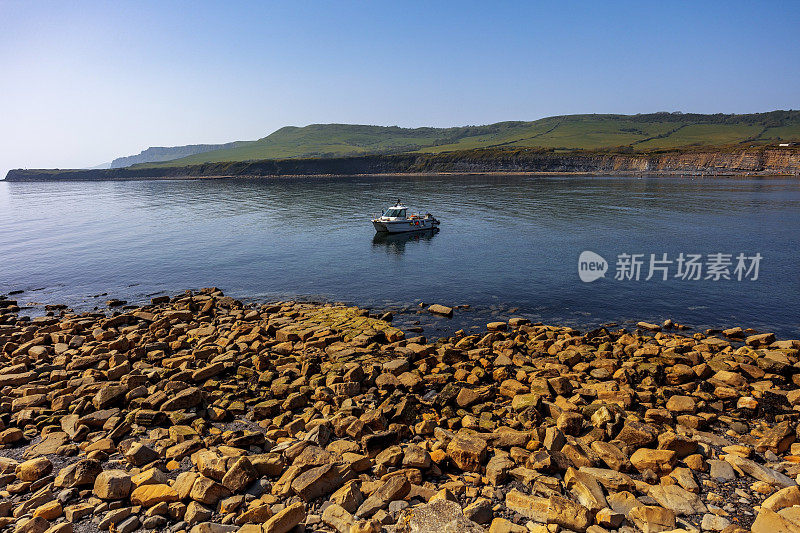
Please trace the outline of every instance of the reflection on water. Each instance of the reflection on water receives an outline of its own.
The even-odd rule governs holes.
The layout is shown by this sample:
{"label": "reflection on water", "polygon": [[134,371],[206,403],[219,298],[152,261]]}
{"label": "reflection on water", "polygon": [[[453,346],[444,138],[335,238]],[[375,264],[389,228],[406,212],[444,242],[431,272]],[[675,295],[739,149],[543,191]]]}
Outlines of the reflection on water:
{"label": "reflection on water", "polygon": [[413,232],[397,233],[393,234],[385,232],[376,232],[372,241],[374,247],[384,247],[388,253],[402,255],[405,251],[406,245],[410,243],[412,244],[427,243],[439,232],[439,228],[431,228],[431,229]]}
{"label": "reflection on water", "polygon": [[[800,317],[795,309],[800,292],[797,250],[800,232],[800,182],[795,179],[722,179],[504,176],[397,176],[116,182],[0,183],[0,291],[43,289],[18,296],[20,302],[64,302],[91,307],[105,301],[92,296],[102,293],[132,301],[143,301],[150,294],[216,285],[233,296],[272,299],[306,296],[377,306],[409,304],[415,310],[419,301],[471,305],[470,315],[478,324],[510,307],[537,320],[583,326],[633,319],[653,321],[668,318],[698,326],[738,325],[770,329],[792,336],[800,336]],[[681,253],[761,253],[764,258],[758,282],[614,281],[613,265],[617,253],[676,254]],[[430,212],[442,222],[441,233],[376,237],[370,218],[401,197],[413,211]],[[584,250],[592,250],[612,262],[609,274],[593,283],[579,282],[576,257]]]}

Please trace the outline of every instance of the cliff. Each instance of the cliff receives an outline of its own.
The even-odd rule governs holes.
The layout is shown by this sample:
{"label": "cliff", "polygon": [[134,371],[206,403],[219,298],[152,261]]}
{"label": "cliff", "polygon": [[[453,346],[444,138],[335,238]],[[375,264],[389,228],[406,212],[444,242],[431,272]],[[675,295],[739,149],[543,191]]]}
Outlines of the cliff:
{"label": "cliff", "polygon": [[205,144],[189,145],[173,147],[150,147],[136,155],[121,157],[114,159],[111,163],[110,168],[121,168],[137,164],[170,161],[176,159],[217,150],[233,148],[240,146],[244,142],[239,141],[223,144]]}
{"label": "cliff", "polygon": [[419,153],[312,159],[290,159],[210,163],[178,167],[132,167],[103,170],[11,170],[5,178],[9,181],[68,180],[181,179],[188,178],[252,176],[343,175],[395,173],[458,173],[515,172],[624,174],[637,173],[664,174],[771,174],[800,176],[800,148],[767,148],[761,147],[745,149],[724,149],[637,154],[630,153],[576,151],[563,153],[539,150],[475,150],[435,154]]}

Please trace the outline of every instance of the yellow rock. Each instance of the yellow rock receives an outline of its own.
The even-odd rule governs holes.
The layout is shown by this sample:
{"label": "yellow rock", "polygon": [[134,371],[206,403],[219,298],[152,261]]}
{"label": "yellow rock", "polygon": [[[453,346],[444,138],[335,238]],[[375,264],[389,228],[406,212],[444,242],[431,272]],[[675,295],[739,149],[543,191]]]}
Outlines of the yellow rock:
{"label": "yellow rock", "polygon": [[16,465],[15,473],[18,479],[29,482],[35,481],[45,476],[51,472],[53,467],[51,462],[47,457],[41,456]]}
{"label": "yellow rock", "polygon": [[177,491],[168,485],[164,484],[153,484],[151,485],[144,485],[137,488],[131,493],[130,500],[135,505],[141,505],[145,507],[150,507],[159,503],[164,502],[168,503],[178,501],[178,495]]}
{"label": "yellow rock", "polygon": [[798,530],[798,525],[769,509],[762,507],[751,529],[752,533],[796,533]]}
{"label": "yellow rock", "polygon": [[53,500],[42,505],[36,508],[33,513],[33,517],[40,517],[49,520],[53,520],[61,516],[63,509],[61,503],[57,500]]}

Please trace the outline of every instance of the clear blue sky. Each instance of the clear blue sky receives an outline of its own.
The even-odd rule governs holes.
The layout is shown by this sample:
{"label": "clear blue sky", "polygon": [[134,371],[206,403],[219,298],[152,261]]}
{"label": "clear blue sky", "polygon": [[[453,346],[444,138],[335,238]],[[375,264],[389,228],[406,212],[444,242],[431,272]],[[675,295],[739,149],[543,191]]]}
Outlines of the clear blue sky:
{"label": "clear blue sky", "polygon": [[744,113],[800,107],[800,2],[431,2],[174,2],[0,1],[0,174],[13,167],[88,167],[153,146],[222,142],[262,137],[284,125],[337,122],[408,126],[485,124],[505,120],[530,120],[550,115],[576,113],[631,113],[664,111]]}

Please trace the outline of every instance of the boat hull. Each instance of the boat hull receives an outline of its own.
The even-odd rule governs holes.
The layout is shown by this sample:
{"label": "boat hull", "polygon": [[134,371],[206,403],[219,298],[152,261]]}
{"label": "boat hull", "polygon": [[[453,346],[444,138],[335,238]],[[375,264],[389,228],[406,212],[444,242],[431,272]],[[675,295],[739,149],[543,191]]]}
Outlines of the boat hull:
{"label": "boat hull", "polygon": [[417,220],[383,221],[373,220],[373,225],[376,231],[383,233],[402,233],[429,230],[436,226],[433,219],[419,219]]}

